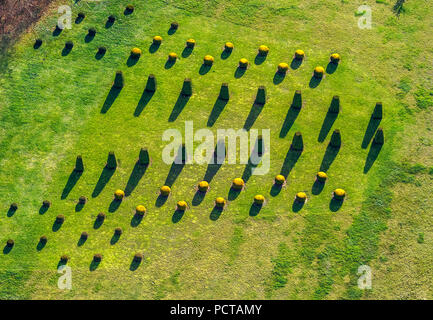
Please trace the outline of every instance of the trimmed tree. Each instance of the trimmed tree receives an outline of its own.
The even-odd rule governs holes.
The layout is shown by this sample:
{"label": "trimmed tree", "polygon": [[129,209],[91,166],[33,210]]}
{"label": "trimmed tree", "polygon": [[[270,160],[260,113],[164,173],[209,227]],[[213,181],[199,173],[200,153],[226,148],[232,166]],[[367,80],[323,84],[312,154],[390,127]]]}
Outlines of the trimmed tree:
{"label": "trimmed tree", "polygon": [[264,105],[266,102],[266,90],[265,86],[260,86],[258,89],[255,101],[256,104]]}
{"label": "trimmed tree", "polygon": [[378,128],[378,129],[375,135],[373,142],[375,144],[381,145],[384,144],[384,133],[382,128]]}
{"label": "trimmed tree", "polygon": [[82,172],[84,171],[84,167],[83,160],[81,155],[78,155],[76,159],[76,161],[74,171],[78,172]]}
{"label": "trimmed tree", "polygon": [[329,145],[332,147],[336,148],[340,148],[341,146],[341,135],[340,130],[336,129],[333,133],[331,137]]}
{"label": "trimmed tree", "polygon": [[372,115],[373,119],[382,119],[383,115],[383,109],[382,102],[377,102],[376,104]]}
{"label": "trimmed tree", "polygon": [[334,95],[332,99],[331,104],[328,110],[329,113],[339,113],[340,109],[340,99],[338,95]]}
{"label": "trimmed tree", "polygon": [[190,78],[185,78],[184,81],[183,86],[181,92],[182,95],[185,96],[191,96],[193,91],[192,88],[192,82]]}
{"label": "trimmed tree", "polygon": [[218,99],[226,101],[228,101],[230,97],[229,92],[229,90],[228,83],[222,83]]}
{"label": "trimmed tree", "polygon": [[295,133],[292,141],[291,148],[292,150],[301,151],[302,151],[304,147],[303,142],[303,140],[301,132],[300,133],[299,131]]}
{"label": "trimmed tree", "polygon": [[301,90],[296,90],[293,99],[292,104],[291,106],[296,109],[301,109],[302,107],[302,95]]}
{"label": "trimmed tree", "polygon": [[150,161],[149,153],[147,149],[148,148],[141,148],[139,155],[138,164],[144,166],[145,166],[149,165]]}
{"label": "trimmed tree", "polygon": [[106,162],[106,167],[109,169],[116,169],[117,167],[117,161],[115,155],[113,151],[110,151],[108,155],[107,164]]}
{"label": "trimmed tree", "polygon": [[123,88],[124,84],[124,77],[122,71],[116,71],[113,87],[118,88]]}
{"label": "trimmed tree", "polygon": [[148,92],[155,92],[156,90],[156,79],[154,75],[152,74],[151,73],[148,77],[148,78],[145,90]]}

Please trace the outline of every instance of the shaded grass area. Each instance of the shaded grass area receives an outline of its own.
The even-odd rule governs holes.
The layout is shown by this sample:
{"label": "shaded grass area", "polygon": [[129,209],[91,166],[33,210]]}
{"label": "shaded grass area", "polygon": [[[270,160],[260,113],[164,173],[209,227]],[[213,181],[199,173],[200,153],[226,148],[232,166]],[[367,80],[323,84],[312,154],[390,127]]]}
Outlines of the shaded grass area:
{"label": "shaded grass area", "polygon": [[[209,6],[207,2],[181,1],[172,4],[185,10],[177,10],[166,1],[135,2],[136,10],[130,16],[122,16],[125,1],[116,1],[103,6],[86,9],[77,4],[73,11],[85,10],[89,13],[80,24],[53,37],[54,16],[43,21],[16,46],[10,65],[14,72],[1,77],[1,139],[0,158],[2,162],[0,197],[4,214],[0,221],[0,241],[13,237],[17,244],[0,262],[0,268],[11,285],[2,289],[2,297],[67,298],[264,298],[358,298],[362,295],[356,289],[356,267],[376,257],[379,235],[384,230],[391,198],[387,177],[403,177],[393,164],[394,139],[403,108],[390,93],[400,90],[394,85],[395,62],[409,55],[395,34],[405,27],[414,42],[420,35],[384,11],[376,12],[386,23],[374,33],[353,37],[359,31],[353,21],[353,8],[330,1],[294,2],[288,5],[278,1],[232,2]],[[184,129],[184,120],[194,120],[195,128],[271,128],[272,161],[269,175],[248,176],[246,189],[232,198],[223,212],[214,212],[214,198],[229,195],[231,179],[249,172],[248,164],[213,166],[172,166],[161,161],[161,134],[168,128]],[[364,170],[370,147],[361,148],[374,104],[380,99],[384,102],[386,143],[366,174]],[[56,288],[58,259],[63,253],[72,256],[69,264],[75,270],[74,291],[59,294]],[[308,59],[280,83],[274,85],[275,68],[280,61],[290,62],[294,49],[305,48]],[[330,53],[336,49],[343,57],[341,65],[319,83],[310,86],[311,73],[316,64],[326,66]],[[254,62],[259,44],[268,44],[272,50],[267,58],[254,64],[239,78],[235,77],[237,62],[242,56]],[[187,38],[197,39],[198,46],[169,69],[164,68],[168,52],[175,51],[181,56]],[[332,128],[341,130],[343,139],[341,150],[330,162],[326,152]],[[330,179],[315,196],[311,191],[315,175],[324,160]],[[204,177],[211,179],[210,190],[195,207],[192,203],[197,183]],[[149,148],[152,160],[145,172],[136,168],[137,153],[143,145]],[[344,187],[349,198],[335,211],[330,204],[331,194],[336,187]],[[336,119],[326,119],[330,99],[337,94],[342,98],[342,110]],[[288,152],[295,131],[303,132],[305,151],[298,155]],[[114,73],[118,68],[125,72],[125,86],[119,94],[110,94]],[[266,85],[269,97],[265,106],[256,109],[252,103],[259,85]],[[281,172],[288,176],[288,183],[273,197],[269,194],[274,176]],[[290,107],[295,89],[301,89],[307,105],[296,115]],[[185,77],[192,77],[194,93],[186,102],[178,96]],[[308,201],[297,213],[292,207],[294,193],[304,190],[308,193]],[[156,75],[158,89],[151,97],[142,93],[149,73]],[[117,171],[104,172],[107,152],[115,149],[118,160]],[[222,82],[229,82],[231,98],[225,105],[216,100]],[[76,154],[83,154],[85,170],[81,176],[71,175]],[[262,192],[269,201],[261,210],[252,210],[252,197]],[[213,54],[217,62],[204,74],[200,70],[204,54]],[[128,60],[130,48],[136,46],[143,49],[143,56],[132,65]],[[164,182],[172,186],[171,196],[158,202],[158,189]],[[164,42],[156,51],[148,52],[152,37],[157,34],[163,35]],[[234,41],[235,49],[230,56],[220,59],[224,41]],[[121,203],[113,201],[113,190],[124,187],[128,196]],[[147,215],[139,221],[134,215],[134,207],[143,203],[148,209]],[[175,202],[186,199],[191,208],[182,214],[175,211]],[[57,214],[65,214],[66,220],[56,232],[51,231]],[[97,26],[98,32],[91,42],[85,43],[87,28]],[[68,55],[62,56],[63,43],[71,38],[75,45]],[[428,87],[417,96],[421,106],[429,103]],[[89,200],[81,211],[75,211],[78,198],[84,194]],[[54,203],[42,216],[38,211],[45,198]],[[6,215],[11,201],[19,202],[19,208],[10,218]],[[37,252],[38,239],[43,233],[48,235],[47,245]],[[117,13],[118,19],[108,28],[104,27],[107,15]],[[179,31],[167,35],[170,22],[180,21]],[[104,259],[96,268],[91,259],[95,253],[103,253]],[[35,36],[43,37],[44,43],[36,52],[32,42]],[[95,54],[100,45],[107,46],[107,53],[97,61]],[[82,231],[89,231],[89,239],[78,247],[77,242]],[[145,254],[141,265],[133,264],[133,255],[138,252]],[[112,241],[115,227],[122,227],[124,234]],[[106,220],[97,223],[96,216],[101,211],[107,214]],[[320,23],[329,24],[332,38],[324,28],[317,28]],[[415,65],[423,78],[429,71]],[[329,21],[345,21],[344,27]],[[313,19],[320,10],[321,22]],[[380,72],[375,67],[378,58],[381,64]],[[293,43],[286,42],[287,31]],[[257,31],[258,19],[263,31]]]}

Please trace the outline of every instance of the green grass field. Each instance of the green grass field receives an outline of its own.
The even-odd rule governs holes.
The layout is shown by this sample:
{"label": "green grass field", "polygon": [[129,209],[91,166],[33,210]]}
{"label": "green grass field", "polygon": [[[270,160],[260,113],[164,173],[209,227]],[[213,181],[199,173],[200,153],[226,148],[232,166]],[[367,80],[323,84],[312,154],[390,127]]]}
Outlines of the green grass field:
{"label": "green grass field", "polygon": [[[433,61],[432,1],[408,1],[398,17],[393,10],[394,1],[274,0],[195,1],[191,0],[113,1],[90,2],[56,1],[44,17],[15,44],[0,76],[0,244],[0,298],[5,299],[396,299],[433,298],[431,259],[433,251],[431,183],[433,178],[432,92]],[[245,189],[217,216],[213,211],[215,197],[228,198],[232,180],[245,174],[246,164],[222,165],[210,182],[210,190],[199,205],[192,205],[198,183],[204,179],[208,165],[186,165],[172,184],[172,193],[163,205],[156,205],[160,187],[174,177],[162,159],[163,131],[172,128],[184,131],[185,121],[193,121],[195,129],[242,129],[250,113],[258,87],[264,85],[269,98],[251,128],[271,130],[270,169],[267,175],[249,177]],[[374,106],[380,100],[384,105],[384,116],[380,123],[386,140],[376,159],[371,159],[371,144],[362,146]],[[343,144],[327,170],[329,178],[320,194],[313,190],[315,175],[320,170],[332,132],[340,128]],[[73,290],[57,289],[59,258],[66,253],[73,275]],[[317,86],[310,85],[315,66],[328,67],[330,54],[337,52],[343,57],[335,72],[327,74]],[[274,78],[279,62],[291,63],[295,49],[303,49],[307,57],[299,68],[290,70],[282,81]],[[207,126],[222,83],[229,83],[231,98],[212,126]],[[60,3],[72,6],[72,29],[53,35]],[[286,159],[295,131],[302,132],[305,148],[290,171]],[[173,114],[184,78],[192,78],[194,93],[174,121]],[[357,288],[357,268],[364,263],[373,268],[373,289],[364,291]],[[372,7],[373,29],[358,29],[356,9],[364,2]],[[134,169],[141,147],[148,147],[152,163],[142,175]],[[125,86],[107,106],[116,69],[124,72]],[[73,187],[68,183],[78,154],[83,156],[85,170]],[[341,96],[341,111],[332,124],[326,115],[333,95]],[[278,195],[271,194],[274,177],[285,167],[288,182]],[[305,105],[296,117],[289,111],[294,92],[301,89]],[[158,89],[147,103],[143,93],[149,73],[156,76]],[[331,204],[333,189],[344,188],[348,195],[340,209]],[[115,151],[119,165],[111,177],[104,169],[109,151]],[[256,216],[249,214],[255,194],[264,194],[267,202]],[[115,189],[130,190],[116,211],[111,209]],[[293,210],[294,196],[299,191],[307,192],[308,200],[301,210]],[[206,74],[201,74],[204,55],[216,57],[213,66]],[[257,49],[262,43],[271,49],[265,61],[257,61]],[[187,38],[195,38],[197,45],[189,56],[182,55]],[[175,213],[176,201],[186,200],[190,207],[181,217]],[[133,218],[136,205],[146,206],[147,214],[140,222]],[[251,64],[242,76],[236,71],[240,58],[247,58]],[[128,58],[134,46],[144,52],[134,65]],[[163,43],[154,53],[150,48],[153,36],[163,36]],[[142,253],[145,257],[137,269],[131,267],[134,253]],[[223,46],[229,40],[236,46],[229,57],[224,57]],[[100,211],[108,214],[102,226],[95,227],[95,218]],[[168,53],[175,52],[180,57],[173,66],[167,67]],[[67,218],[57,231],[54,222],[59,213]],[[95,253],[104,255],[96,270],[92,260]],[[68,55],[62,51],[67,40],[75,42]],[[115,227],[124,229],[118,241],[112,241]],[[111,13],[118,17],[111,27],[104,26]],[[85,39],[90,27],[98,29],[94,39]],[[135,5],[133,14],[123,15],[126,4]],[[46,212],[40,210],[43,199],[53,203]],[[100,45],[108,50],[99,60],[95,56]],[[42,234],[49,238],[43,249],[37,245]],[[87,13],[82,23],[73,22],[80,11]],[[179,22],[179,29],[173,33],[168,30],[172,21]],[[8,239],[16,241],[11,251],[3,247]],[[36,37],[44,40],[39,49],[32,48]],[[89,199],[81,209],[77,202],[81,195]],[[84,244],[78,242],[83,231],[90,233]],[[8,211],[14,201],[19,207],[15,213]]]}

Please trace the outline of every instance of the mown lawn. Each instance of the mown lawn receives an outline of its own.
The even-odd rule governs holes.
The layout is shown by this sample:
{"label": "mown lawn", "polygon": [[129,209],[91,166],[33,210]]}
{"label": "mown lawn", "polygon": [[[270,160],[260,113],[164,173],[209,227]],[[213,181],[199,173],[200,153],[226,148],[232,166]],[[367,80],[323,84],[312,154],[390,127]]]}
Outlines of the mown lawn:
{"label": "mown lawn", "polygon": [[[373,30],[359,30],[355,13],[359,4],[351,1],[187,1],[105,1],[90,3],[67,1],[73,8],[73,19],[81,10],[87,14],[84,20],[58,35],[52,35],[57,18],[57,6],[17,43],[0,80],[0,211],[0,244],[14,238],[16,244],[11,251],[0,256],[0,298],[206,299],[217,298],[325,299],[369,297],[386,289],[390,282],[380,282],[380,287],[367,293],[356,289],[357,266],[377,260],[380,241],[392,212],[395,183],[403,178],[401,135],[417,136],[416,131],[404,131],[405,125],[414,121],[420,106],[430,107],[432,41],[426,21],[432,21],[432,6],[427,1],[409,2],[399,18],[393,13],[391,1],[366,1],[373,9]],[[210,190],[199,205],[192,205],[196,187],[206,174],[207,165],[186,165],[173,183],[171,197],[161,206],[156,205],[159,189],[170,175],[170,166],[162,162],[163,132],[171,127],[184,131],[185,121],[193,121],[196,130],[206,128],[222,82],[229,83],[231,98],[211,129],[242,128],[251,110],[258,87],[262,85],[267,88],[268,100],[251,128],[271,130],[271,168],[267,175],[249,177],[244,191],[219,216],[211,215],[216,196],[228,197],[232,179],[243,175],[246,165],[222,165],[210,183]],[[384,117],[380,124],[384,129],[386,142],[368,173],[365,169],[370,147],[362,148],[366,129],[376,101],[383,101]],[[276,197],[270,194],[274,176],[280,173],[295,131],[302,131],[305,149],[288,176],[287,185]],[[313,194],[312,188],[333,129],[340,129],[344,143],[327,171],[329,179],[320,194]],[[69,254],[73,277],[73,290],[64,292],[57,288],[57,265],[62,254]],[[310,86],[313,68],[320,65],[326,68],[332,52],[339,52],[343,59],[335,72],[327,75],[316,88]],[[291,69],[281,83],[273,81],[278,63],[291,63],[295,49],[304,49],[307,58],[298,69]],[[185,77],[192,78],[194,93],[176,119],[170,118]],[[324,139],[318,139],[333,95],[341,97],[341,111]],[[151,156],[151,164],[138,182],[133,171],[141,147],[147,147]],[[116,70],[123,70],[126,85],[108,109],[106,103]],[[296,89],[302,90],[305,104],[291,127],[286,119]],[[119,166],[107,183],[100,181],[109,150],[115,151]],[[85,171],[70,191],[66,186],[78,154],[83,155]],[[156,75],[158,90],[144,107],[142,96],[149,73]],[[339,210],[330,210],[332,190],[340,187],[348,191],[347,199]],[[114,190],[128,187],[131,192],[115,211],[110,210]],[[254,195],[261,193],[268,201],[256,217],[249,214]],[[294,195],[300,191],[307,192],[308,201],[298,213],[292,209]],[[208,73],[199,74],[205,54],[213,55],[216,61]],[[269,46],[270,52],[265,61],[256,63],[257,48],[262,44]],[[146,205],[147,215],[139,224],[134,219],[134,208],[140,204]],[[185,41],[193,37],[198,43],[189,57],[182,57]],[[132,47],[142,48],[143,55],[133,66],[127,61]],[[186,200],[190,207],[182,217],[174,215],[177,200]],[[251,67],[240,77],[236,70],[240,58],[248,58]],[[129,270],[136,252],[144,253],[144,262],[135,270]],[[234,42],[235,49],[227,59],[221,54],[226,41]],[[163,42],[156,52],[149,51],[154,35],[163,36]],[[102,253],[103,260],[95,271],[90,268],[94,253]],[[172,67],[166,68],[167,55],[175,51],[180,57]],[[59,230],[53,229],[54,220],[61,213],[67,218]],[[102,226],[95,228],[95,218],[100,211],[108,215]],[[85,37],[90,26],[98,29],[95,38],[87,42]],[[47,198],[53,203],[47,212],[40,213],[41,202]],[[124,230],[117,243],[111,242],[116,226]],[[61,54],[67,40],[75,42],[70,54]],[[108,48],[101,60],[94,57],[100,45]],[[43,250],[36,249],[41,235],[49,237]],[[132,15],[123,15],[124,7],[130,3],[136,7]],[[87,196],[88,202],[78,211],[77,203],[79,196]],[[110,28],[104,26],[110,13],[118,18]],[[90,233],[84,245],[77,245],[82,231]],[[169,28],[172,21],[179,22],[179,29],[171,35]],[[12,201],[20,206],[13,215],[7,212]],[[43,39],[43,45],[35,50],[32,45],[37,37]]]}

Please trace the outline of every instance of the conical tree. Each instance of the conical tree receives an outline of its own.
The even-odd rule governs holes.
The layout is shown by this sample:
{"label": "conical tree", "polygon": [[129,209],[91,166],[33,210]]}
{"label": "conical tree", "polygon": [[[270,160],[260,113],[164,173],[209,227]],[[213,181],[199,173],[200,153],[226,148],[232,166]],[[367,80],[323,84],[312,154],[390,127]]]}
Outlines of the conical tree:
{"label": "conical tree", "polygon": [[223,83],[221,87],[218,99],[227,101],[230,98],[229,91],[228,83]]}
{"label": "conical tree", "polygon": [[116,73],[114,81],[113,87],[118,88],[123,88],[124,84],[124,79],[122,71],[116,71]]}
{"label": "conical tree", "polygon": [[155,92],[156,90],[156,79],[154,75],[152,74],[150,74],[148,78],[145,90],[149,92]]}
{"label": "conical tree", "polygon": [[185,96],[191,96],[192,94],[192,83],[190,78],[185,78],[182,89],[181,94]]}
{"label": "conical tree", "polygon": [[255,101],[256,104],[259,104],[264,105],[266,102],[266,90],[265,86],[260,86],[258,89]]}
{"label": "conical tree", "polygon": [[382,102],[377,102],[374,110],[372,115],[373,119],[382,119],[383,113],[383,109]]}
{"label": "conical tree", "polygon": [[337,148],[341,147],[341,134],[339,130],[337,128],[333,133],[331,137],[331,139],[329,145],[332,147]]}
{"label": "conical tree", "polygon": [[304,147],[303,140],[301,132],[296,132],[294,135],[292,142],[291,149],[294,150],[298,151],[302,151]]}
{"label": "conical tree", "polygon": [[117,161],[115,155],[113,151],[110,151],[108,155],[108,157],[106,167],[109,169],[116,169],[117,167]]}
{"label": "conical tree", "polygon": [[139,155],[139,158],[138,163],[143,166],[145,166],[149,165],[150,159],[149,154],[147,148],[141,148]]}
{"label": "conical tree", "polygon": [[328,110],[329,113],[339,113],[340,109],[340,99],[338,95],[335,95],[332,99],[331,104]]}
{"label": "conical tree", "polygon": [[296,90],[293,98],[292,105],[293,108],[298,109],[302,108],[302,95],[301,90]]}
{"label": "conical tree", "polygon": [[375,135],[373,142],[374,144],[378,144],[380,145],[384,144],[384,133],[382,128],[378,128],[378,129]]}
{"label": "conical tree", "polygon": [[82,172],[84,171],[84,167],[82,157],[81,155],[78,155],[76,159],[76,163],[75,166],[74,171],[78,172]]}

